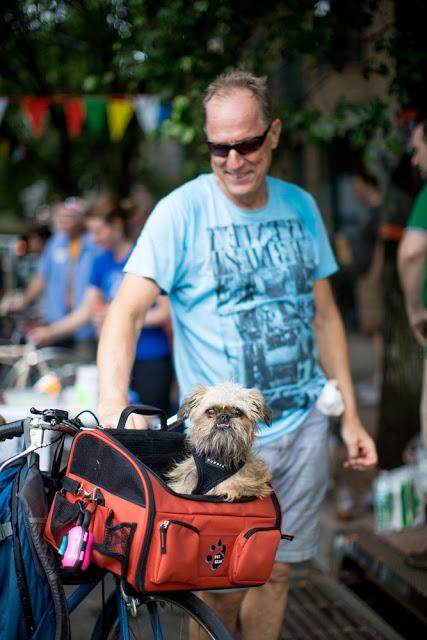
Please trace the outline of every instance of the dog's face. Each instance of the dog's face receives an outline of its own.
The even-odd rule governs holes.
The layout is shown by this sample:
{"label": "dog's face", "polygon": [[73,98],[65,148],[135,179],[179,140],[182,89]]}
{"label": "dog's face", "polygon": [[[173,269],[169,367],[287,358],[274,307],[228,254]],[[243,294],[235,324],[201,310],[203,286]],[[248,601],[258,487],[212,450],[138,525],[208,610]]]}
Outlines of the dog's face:
{"label": "dog's face", "polygon": [[258,420],[270,424],[272,419],[272,413],[261,393],[255,389],[246,389],[237,384],[228,382],[212,387],[198,386],[195,391],[186,397],[184,402],[177,415],[183,419],[189,418],[191,422],[187,435],[190,446],[200,455],[209,456],[224,463],[227,467],[245,460],[254,440]]}

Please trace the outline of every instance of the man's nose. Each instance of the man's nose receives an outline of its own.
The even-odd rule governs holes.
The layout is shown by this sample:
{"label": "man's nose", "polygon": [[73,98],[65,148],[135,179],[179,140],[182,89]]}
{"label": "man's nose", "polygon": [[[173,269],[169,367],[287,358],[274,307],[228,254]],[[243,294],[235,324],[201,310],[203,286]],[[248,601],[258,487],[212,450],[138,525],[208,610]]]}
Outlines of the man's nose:
{"label": "man's nose", "polygon": [[239,169],[240,168],[245,164],[245,160],[244,156],[240,155],[235,149],[231,149],[229,153],[227,159],[227,168],[233,170]]}

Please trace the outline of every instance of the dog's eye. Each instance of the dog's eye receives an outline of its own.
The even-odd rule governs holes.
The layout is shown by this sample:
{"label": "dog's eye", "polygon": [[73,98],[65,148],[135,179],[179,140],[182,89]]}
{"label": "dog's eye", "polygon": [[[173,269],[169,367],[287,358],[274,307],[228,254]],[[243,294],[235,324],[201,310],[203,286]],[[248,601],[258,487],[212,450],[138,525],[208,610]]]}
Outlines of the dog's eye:
{"label": "dog's eye", "polygon": [[237,417],[242,415],[242,411],[240,409],[236,408],[234,410],[233,408],[232,415]]}
{"label": "dog's eye", "polygon": [[210,409],[207,409],[206,413],[210,416],[214,415],[215,411],[213,408],[208,408]]}

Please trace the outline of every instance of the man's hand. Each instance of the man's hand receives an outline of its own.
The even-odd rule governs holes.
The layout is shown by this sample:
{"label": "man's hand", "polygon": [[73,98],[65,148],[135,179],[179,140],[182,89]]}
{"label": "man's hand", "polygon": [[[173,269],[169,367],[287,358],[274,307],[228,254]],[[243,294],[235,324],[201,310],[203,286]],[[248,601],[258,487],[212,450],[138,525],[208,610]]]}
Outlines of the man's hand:
{"label": "man's hand", "polygon": [[408,312],[411,328],[416,339],[419,344],[423,347],[426,345],[427,316],[427,309],[424,309],[418,312],[412,313]]}
{"label": "man's hand", "polygon": [[27,337],[29,341],[33,343],[37,347],[42,347],[52,343],[55,341],[55,337],[54,332],[48,324],[47,326],[40,326],[35,328],[28,332]]}
{"label": "man's hand", "polygon": [[376,448],[374,442],[365,429],[357,416],[349,418],[343,417],[341,432],[342,438],[347,448],[348,454],[348,458],[344,465],[344,467],[356,470],[365,470],[374,466],[377,462],[377,457]]}
{"label": "man's hand", "polygon": [[[97,413],[101,425],[105,428],[117,428],[120,416],[125,406],[118,408],[107,408],[100,405],[99,404]],[[127,419],[125,427],[127,429],[141,429],[145,430],[148,429],[148,424],[144,416],[133,413]]]}
{"label": "man's hand", "polygon": [[25,310],[27,306],[25,299],[23,294],[16,294],[9,296],[6,293],[2,301],[2,311],[4,314],[16,312],[21,312]]}

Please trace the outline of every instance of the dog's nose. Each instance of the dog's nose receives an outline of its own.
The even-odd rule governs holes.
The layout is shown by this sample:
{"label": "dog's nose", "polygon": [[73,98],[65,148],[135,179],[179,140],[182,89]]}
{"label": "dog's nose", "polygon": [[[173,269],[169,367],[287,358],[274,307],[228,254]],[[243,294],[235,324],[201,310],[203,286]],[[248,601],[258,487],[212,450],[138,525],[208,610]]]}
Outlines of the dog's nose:
{"label": "dog's nose", "polygon": [[222,414],[218,417],[217,421],[217,425],[220,426],[229,426],[230,422],[230,415],[228,414]]}

